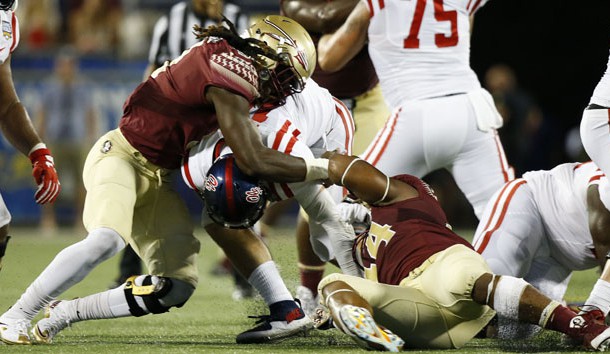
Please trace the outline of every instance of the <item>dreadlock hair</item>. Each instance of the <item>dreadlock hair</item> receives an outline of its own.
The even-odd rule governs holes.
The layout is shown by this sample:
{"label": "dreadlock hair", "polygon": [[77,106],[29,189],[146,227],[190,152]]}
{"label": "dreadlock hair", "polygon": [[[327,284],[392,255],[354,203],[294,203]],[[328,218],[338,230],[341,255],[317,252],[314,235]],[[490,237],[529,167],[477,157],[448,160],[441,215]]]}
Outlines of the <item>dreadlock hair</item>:
{"label": "dreadlock hair", "polygon": [[274,61],[278,62],[280,59],[276,51],[264,42],[254,38],[242,38],[238,33],[233,23],[224,16],[223,17],[222,22],[226,24],[228,28],[222,25],[223,24],[215,26],[214,25],[203,28],[198,25],[194,25],[194,33],[197,39],[201,40],[207,37],[219,37],[225,39],[231,46],[245,54],[252,59],[256,69],[259,70],[266,68],[266,62],[260,57],[262,56],[266,57]]}

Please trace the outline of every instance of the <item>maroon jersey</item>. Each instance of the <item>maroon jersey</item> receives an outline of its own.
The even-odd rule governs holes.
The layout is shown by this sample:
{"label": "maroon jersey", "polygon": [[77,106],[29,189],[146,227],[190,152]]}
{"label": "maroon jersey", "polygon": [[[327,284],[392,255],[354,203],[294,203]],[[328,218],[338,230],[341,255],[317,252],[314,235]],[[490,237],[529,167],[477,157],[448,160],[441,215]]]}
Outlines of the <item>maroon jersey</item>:
{"label": "maroon jersey", "polygon": [[372,208],[372,223],[370,231],[363,242],[360,256],[367,278],[386,284],[397,285],[414,269],[419,266],[432,255],[456,244],[462,244],[472,248],[468,242],[450,230],[444,213],[432,191],[428,185],[417,177],[409,175],[400,175],[393,178],[403,181],[416,188],[420,196],[386,206]]}
{"label": "maroon jersey", "polygon": [[222,88],[244,97],[251,102],[258,94],[258,74],[249,57],[232,47],[224,40],[217,38],[208,38],[188,49],[179,57],[156,71],[144,83],[140,84],[125,102],[123,115],[119,126],[126,139],[151,162],[161,167],[171,169],[178,168],[189,144],[198,141],[205,135],[219,128],[214,106],[205,99],[206,87],[213,86]]}
{"label": "maroon jersey", "polygon": [[[331,73],[323,71],[318,64],[312,76],[312,77],[320,86],[327,89],[334,96],[340,99],[353,98],[362,94],[370,90],[379,82],[372,62],[368,53],[368,47],[365,45],[363,49],[341,69]],[[319,36],[312,34],[312,38],[316,47],[319,40]]]}

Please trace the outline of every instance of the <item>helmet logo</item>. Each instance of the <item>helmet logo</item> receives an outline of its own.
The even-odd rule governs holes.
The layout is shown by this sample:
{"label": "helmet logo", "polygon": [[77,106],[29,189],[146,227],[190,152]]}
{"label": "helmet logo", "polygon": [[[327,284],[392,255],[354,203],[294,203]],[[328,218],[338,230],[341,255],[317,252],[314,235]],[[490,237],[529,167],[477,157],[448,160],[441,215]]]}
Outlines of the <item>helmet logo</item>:
{"label": "helmet logo", "polygon": [[275,28],[278,32],[282,34],[282,36],[272,33],[265,33],[268,35],[277,40],[282,45],[287,45],[296,49],[297,53],[296,58],[299,63],[304,67],[306,71],[309,71],[309,64],[306,57],[304,52],[299,48],[294,40],[281,28],[269,20],[265,19],[265,23]]}
{"label": "helmet logo", "polygon": [[209,174],[205,181],[204,188],[209,191],[215,192],[217,187],[218,187],[218,181],[214,175],[213,174]]}
{"label": "helmet logo", "polygon": [[256,186],[254,187],[253,187],[249,190],[245,192],[247,202],[255,204],[258,203],[263,192],[262,188]]}

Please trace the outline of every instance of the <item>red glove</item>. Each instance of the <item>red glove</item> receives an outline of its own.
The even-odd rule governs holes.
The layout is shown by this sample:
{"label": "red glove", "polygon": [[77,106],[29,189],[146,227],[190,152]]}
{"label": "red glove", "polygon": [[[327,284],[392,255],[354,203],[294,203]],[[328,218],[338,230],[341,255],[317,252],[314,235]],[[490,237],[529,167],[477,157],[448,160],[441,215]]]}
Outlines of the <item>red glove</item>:
{"label": "red glove", "polygon": [[40,204],[51,203],[56,199],[61,188],[54,165],[54,161],[48,148],[40,148],[30,153],[29,156],[33,169],[32,174],[38,186],[38,188],[35,194],[36,203]]}

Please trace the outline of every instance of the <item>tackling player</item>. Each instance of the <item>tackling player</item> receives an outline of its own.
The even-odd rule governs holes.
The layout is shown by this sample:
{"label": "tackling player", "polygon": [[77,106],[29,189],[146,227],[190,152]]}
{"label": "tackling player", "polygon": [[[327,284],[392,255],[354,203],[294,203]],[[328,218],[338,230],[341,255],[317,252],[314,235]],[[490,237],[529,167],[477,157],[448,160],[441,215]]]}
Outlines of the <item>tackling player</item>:
{"label": "tackling player", "polygon": [[[34,197],[38,204],[52,203],[58,196],[60,189],[60,185],[54,165],[53,157],[40,138],[33,126],[27,112],[18,97],[14,87],[11,68],[11,55],[18,45],[19,41],[19,23],[14,11],[17,6],[16,0],[0,0],[0,20],[2,24],[2,36],[0,36],[0,129],[9,142],[19,151],[30,158],[33,169],[32,174],[38,187]],[[2,266],[2,259],[5,254],[8,242],[10,238],[8,235],[11,216],[0,194],[0,270]]]}
{"label": "tackling player", "polygon": [[[315,49],[306,31],[294,21],[279,15],[262,19],[253,25],[252,32],[257,37],[241,38],[230,21],[225,21],[228,27],[194,28],[201,41],[188,49],[180,56],[153,72],[149,79],[138,86],[125,103],[123,116],[118,128],[104,135],[92,148],[86,162],[83,175],[87,192],[83,220],[89,234],[85,239],[61,251],[11,308],[0,317],[0,338],[8,344],[30,344],[33,340],[48,344],[57,333],[71,322],[94,319],[125,317],[167,312],[172,307],[179,307],[187,301],[195,290],[198,280],[196,260],[200,245],[193,233],[193,226],[186,206],[171,186],[170,175],[180,166],[188,148],[206,135],[219,129],[223,132],[226,143],[231,146],[238,166],[246,173],[281,182],[293,182],[326,178],[328,160],[296,158],[268,148],[262,144],[259,134],[248,118],[250,104],[282,104],[290,94],[301,91],[315,64]],[[97,265],[123,249],[128,242],[147,265],[150,274],[135,276],[119,287],[66,303],[55,303],[50,317],[41,320],[29,335],[30,322],[45,305],[82,279]],[[281,304],[278,311],[285,324],[304,317],[295,301]]]}
{"label": "tackling player", "polygon": [[357,238],[354,244],[354,257],[364,269],[366,279],[340,274],[330,274],[318,284],[323,301],[330,310],[335,326],[352,337],[362,347],[370,349],[399,351],[402,347],[444,349],[459,348],[475,336],[492,318],[495,310],[499,315],[564,333],[590,349],[604,351],[610,344],[610,328],[600,322],[590,313],[579,315],[557,301],[548,298],[522,279],[510,276],[496,275],[481,256],[462,238],[449,229],[445,215],[428,185],[414,176],[401,175],[390,178],[369,164],[354,157],[332,153],[329,166],[329,178],[332,183],[342,185],[371,206],[372,223],[369,231]]}
{"label": "tackling player", "polygon": [[385,125],[363,155],[364,159],[388,175],[406,173],[421,177],[437,169],[445,168],[452,174],[458,186],[473,207],[475,215],[480,218],[487,201],[500,186],[514,178],[512,168],[508,165],[496,129],[502,126],[502,120],[489,93],[482,88],[476,75],[469,65],[470,49],[470,28],[469,19],[487,0],[428,1],[424,0],[403,1],[399,0],[370,0],[359,2],[346,21],[335,33],[323,36],[318,45],[318,61],[323,70],[331,71],[339,69],[367,43],[386,100],[393,111]]}

